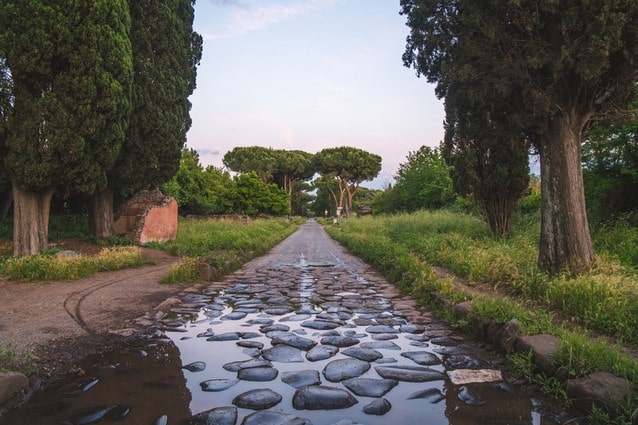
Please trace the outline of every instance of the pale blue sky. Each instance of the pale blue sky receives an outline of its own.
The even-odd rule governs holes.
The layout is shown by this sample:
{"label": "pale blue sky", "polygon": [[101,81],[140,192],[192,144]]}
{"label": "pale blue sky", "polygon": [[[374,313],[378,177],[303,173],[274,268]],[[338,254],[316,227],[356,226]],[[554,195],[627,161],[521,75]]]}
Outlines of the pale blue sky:
{"label": "pale blue sky", "polygon": [[191,98],[193,124],[186,144],[199,152],[203,164],[221,167],[223,155],[234,147],[257,145],[279,149],[298,149],[313,153],[327,147],[354,146],[380,155],[383,159],[380,177],[367,187],[382,187],[392,182],[399,164],[405,161],[407,154],[423,145],[437,146],[443,135],[443,105],[435,96],[433,86],[402,65],[401,57],[408,31],[404,17],[399,16],[399,0],[198,0],[196,5],[195,28],[204,38],[203,58],[198,71],[197,89]]}

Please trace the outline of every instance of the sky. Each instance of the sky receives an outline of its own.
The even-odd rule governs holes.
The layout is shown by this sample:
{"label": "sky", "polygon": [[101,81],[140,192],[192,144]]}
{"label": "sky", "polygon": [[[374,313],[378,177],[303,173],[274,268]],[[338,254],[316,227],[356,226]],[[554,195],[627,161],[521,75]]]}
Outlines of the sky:
{"label": "sky", "polygon": [[258,146],[315,153],[327,147],[351,146],[382,156],[382,169],[378,178],[362,185],[371,188],[383,188],[392,182],[400,163],[406,162],[407,155],[424,145],[437,147],[443,136],[444,105],[434,96],[434,86],[417,77],[414,70],[404,67],[401,59],[409,30],[400,14],[399,0],[198,0],[195,7],[195,30],[204,38],[203,55],[197,77],[197,87],[190,99],[192,103],[192,126],[187,135],[187,146],[198,151],[202,164],[223,167],[222,159],[225,153],[238,146]]}

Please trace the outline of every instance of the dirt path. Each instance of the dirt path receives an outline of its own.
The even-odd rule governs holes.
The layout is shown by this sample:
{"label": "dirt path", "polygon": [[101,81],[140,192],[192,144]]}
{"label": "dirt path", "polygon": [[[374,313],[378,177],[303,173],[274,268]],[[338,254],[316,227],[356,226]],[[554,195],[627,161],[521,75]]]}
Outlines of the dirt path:
{"label": "dirt path", "polygon": [[9,346],[17,352],[28,352],[41,360],[40,370],[46,375],[68,372],[77,361],[113,342],[107,332],[125,327],[127,322],[146,313],[167,298],[180,291],[179,287],[160,285],[159,281],[178,259],[162,251],[144,249],[144,254],[156,264],[141,268],[99,273],[88,278],[70,282],[28,283],[0,281],[0,340],[5,347]]}

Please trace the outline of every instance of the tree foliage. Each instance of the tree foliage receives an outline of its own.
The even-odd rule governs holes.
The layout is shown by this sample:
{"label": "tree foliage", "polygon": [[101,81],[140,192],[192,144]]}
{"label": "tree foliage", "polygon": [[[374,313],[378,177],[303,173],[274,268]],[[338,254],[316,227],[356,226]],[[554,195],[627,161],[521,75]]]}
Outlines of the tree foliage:
{"label": "tree foliage", "polygon": [[162,187],[163,192],[176,198],[181,214],[207,215],[234,214],[258,215],[258,214],[281,215],[288,213],[287,198],[285,192],[273,184],[265,184],[253,173],[244,173],[232,178],[229,173],[210,166],[205,168],[200,164],[198,153],[192,149],[184,149],[178,172],[166,183]]}
{"label": "tree foliage", "polygon": [[424,146],[415,152],[409,152],[406,158],[406,162],[400,164],[397,173],[394,186],[390,186],[374,200],[374,213],[387,213],[399,211],[415,211],[421,209],[438,209],[453,204],[456,197],[453,188],[450,172],[450,168],[446,163],[438,149]]}
{"label": "tree foliage", "polygon": [[576,273],[588,271],[594,259],[586,213],[580,157],[580,146],[586,129],[597,115],[625,106],[633,97],[638,55],[638,3],[632,0],[571,2],[548,0],[491,0],[485,1],[463,0],[401,0],[402,11],[411,29],[403,59],[406,66],[412,66],[429,81],[437,83],[436,93],[442,98],[457,87],[467,91],[467,98],[476,108],[493,103],[504,113],[512,128],[520,129],[535,145],[540,155],[542,196],[539,266],[550,273],[566,270]]}
{"label": "tree foliage", "polygon": [[336,207],[345,209],[346,217],[349,217],[352,209],[353,199],[361,183],[375,178],[381,169],[381,157],[375,154],[353,147],[337,147],[324,149],[314,155],[314,167],[317,172],[325,177],[335,179],[338,185],[338,195],[336,192],[333,197],[336,203]]}
{"label": "tree foliage", "polygon": [[634,121],[626,123],[611,123],[607,125],[597,125],[589,130],[583,148],[583,155],[585,190],[590,218],[599,223],[607,223],[625,214],[635,213],[638,209],[638,161],[638,123]]}
{"label": "tree foliage", "polygon": [[189,97],[196,87],[196,71],[202,55],[202,37],[193,31],[194,9],[194,0],[129,0],[132,22],[131,37],[134,73],[132,97],[133,108],[123,147],[117,162],[109,176],[111,184],[120,192],[129,195],[141,190],[157,187],[171,178],[179,168],[181,152],[186,140],[186,134],[191,125]]}
{"label": "tree foliage", "polygon": [[130,112],[130,90],[132,77],[131,48],[129,39],[130,17],[125,0],[83,2],[61,1],[53,3],[4,1],[0,2],[0,49],[8,66],[12,83],[11,110],[8,116],[6,141],[7,153],[4,161],[14,188],[14,255],[32,255],[45,247],[48,236],[48,219],[51,197],[56,188],[83,193],[91,193],[106,186],[108,172],[116,159],[123,140]]}
{"label": "tree foliage", "polygon": [[445,138],[442,144],[442,153],[447,163],[452,166],[452,176],[455,191],[462,196],[468,196],[475,202],[494,235],[505,236],[510,233],[514,215],[518,201],[528,187],[529,179],[528,147],[521,132],[511,128],[503,114],[492,105],[487,105],[477,110],[471,108],[465,100],[465,91],[456,91],[446,97],[446,113]]}
{"label": "tree foliage", "polygon": [[223,160],[223,164],[229,169],[238,173],[246,173],[253,172],[265,183],[272,183],[277,167],[277,160],[273,150],[259,146],[250,146],[248,147],[235,147],[224,155]]}
{"label": "tree foliage", "polygon": [[190,112],[191,104],[188,98],[195,88],[196,70],[202,55],[202,37],[193,31],[194,0],[128,0],[132,19],[132,28],[130,38],[132,45],[134,75],[132,97],[133,108],[125,139],[117,161],[110,171],[108,177],[108,188],[102,191],[95,191],[89,203],[89,230],[93,237],[105,237],[113,235],[113,213],[114,191],[120,198],[126,198],[143,189],[155,188],[170,179],[179,168],[181,151],[186,139],[186,133],[191,126]]}

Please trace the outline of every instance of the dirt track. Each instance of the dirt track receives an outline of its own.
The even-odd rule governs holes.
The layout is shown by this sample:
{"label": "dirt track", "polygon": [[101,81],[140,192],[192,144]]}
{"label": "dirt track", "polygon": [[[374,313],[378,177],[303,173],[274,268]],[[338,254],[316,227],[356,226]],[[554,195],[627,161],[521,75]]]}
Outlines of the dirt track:
{"label": "dirt track", "polygon": [[163,252],[145,249],[144,253],[156,264],[134,269],[99,273],[88,278],[71,282],[25,283],[0,281],[0,340],[5,347],[9,346],[17,352],[29,352],[43,361],[42,369],[50,374],[68,372],[77,361],[110,341],[105,336],[111,330],[122,328],[132,319],[142,315],[167,298],[181,290],[177,287],[158,284],[160,280],[178,259]]}

